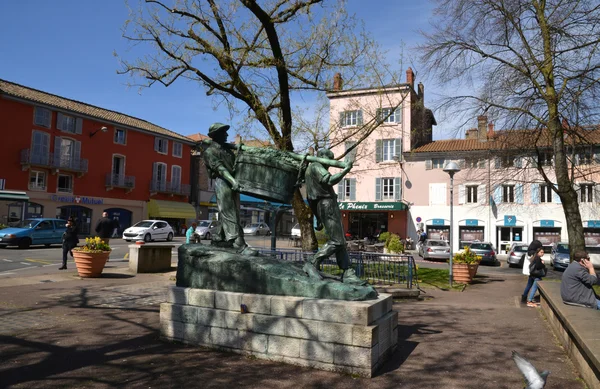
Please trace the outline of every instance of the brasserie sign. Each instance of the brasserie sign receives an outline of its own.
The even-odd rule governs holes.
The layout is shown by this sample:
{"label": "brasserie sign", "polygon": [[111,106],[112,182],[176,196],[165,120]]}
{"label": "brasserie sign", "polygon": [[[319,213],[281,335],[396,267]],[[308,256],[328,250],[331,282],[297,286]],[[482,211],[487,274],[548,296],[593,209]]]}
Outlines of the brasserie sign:
{"label": "brasserie sign", "polygon": [[340,210],[363,210],[368,211],[372,210],[389,211],[406,210],[407,208],[406,204],[399,202],[338,202]]}

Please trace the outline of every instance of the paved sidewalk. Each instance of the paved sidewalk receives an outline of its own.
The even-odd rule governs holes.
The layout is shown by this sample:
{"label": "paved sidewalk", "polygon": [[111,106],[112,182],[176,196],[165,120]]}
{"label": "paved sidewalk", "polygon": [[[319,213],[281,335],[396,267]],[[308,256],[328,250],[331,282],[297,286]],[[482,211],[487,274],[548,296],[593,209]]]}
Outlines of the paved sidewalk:
{"label": "paved sidewalk", "polygon": [[523,379],[509,356],[514,348],[539,368],[552,371],[546,388],[583,388],[571,363],[551,333],[539,309],[523,308],[517,301],[525,282],[520,276],[480,276],[477,283],[461,293],[427,289],[422,301],[400,301],[393,306],[400,313],[399,349],[375,378],[365,379],[308,369],[161,341],[158,332],[158,303],[164,300],[166,286],[173,283],[173,273],[130,275],[126,268],[111,265],[100,279],[78,279],[73,270],[26,277],[18,281],[0,280],[0,387],[29,388],[179,388],[183,387],[222,388],[228,387],[285,388],[523,388]]}

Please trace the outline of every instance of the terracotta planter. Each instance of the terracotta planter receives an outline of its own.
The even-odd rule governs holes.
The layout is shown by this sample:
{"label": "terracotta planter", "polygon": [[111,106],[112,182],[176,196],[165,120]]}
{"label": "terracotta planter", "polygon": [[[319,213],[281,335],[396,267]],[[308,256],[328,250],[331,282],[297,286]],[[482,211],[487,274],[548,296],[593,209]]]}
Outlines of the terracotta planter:
{"label": "terracotta planter", "polygon": [[100,276],[109,257],[110,251],[95,253],[79,251],[73,250],[73,255],[74,259],[78,272],[79,276],[83,278],[91,278]]}
{"label": "terracotta planter", "polygon": [[457,283],[462,283],[466,284],[471,283],[473,279],[476,274],[478,268],[478,264],[468,265],[470,264],[457,264],[453,263],[452,269],[453,273],[453,281]]}

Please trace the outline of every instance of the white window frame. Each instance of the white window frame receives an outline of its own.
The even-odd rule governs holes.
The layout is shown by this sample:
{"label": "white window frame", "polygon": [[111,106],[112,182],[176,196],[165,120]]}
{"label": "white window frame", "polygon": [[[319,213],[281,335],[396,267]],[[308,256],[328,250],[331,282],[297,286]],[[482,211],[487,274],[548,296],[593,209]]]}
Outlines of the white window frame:
{"label": "white window frame", "polygon": [[351,197],[351,184],[350,179],[344,179],[344,185],[343,183],[344,191],[344,199],[350,199]]}
{"label": "white window frame", "polygon": [[384,200],[395,200],[395,193],[394,188],[395,178],[391,177],[386,177],[381,179],[381,199]]}
{"label": "white window frame", "polygon": [[516,186],[513,184],[505,184],[503,185],[502,186],[502,202],[505,203],[515,203]]}
{"label": "white window frame", "polygon": [[[114,144],[125,145],[127,144],[127,130],[120,128],[115,128],[114,133],[113,142]],[[122,138],[122,142],[120,136],[117,136],[121,133],[123,134]]]}
{"label": "white window frame", "polygon": [[553,166],[553,154],[549,152],[541,152],[538,157],[540,160],[541,167],[542,166]]}
{"label": "white window frame", "polygon": [[354,127],[360,125],[359,120],[360,112],[362,111],[358,110],[352,110],[350,111],[345,111],[341,114],[343,114],[342,127]]}
{"label": "white window frame", "polygon": [[161,154],[168,154],[168,139],[166,138],[160,137],[156,137],[155,146],[155,151]]}
{"label": "white window frame", "polygon": [[478,195],[479,185],[465,185],[465,203],[468,204],[478,204]]}
{"label": "white window frame", "polygon": [[35,125],[47,128],[51,128],[52,116],[52,111],[46,108],[41,107],[39,106],[35,106],[34,111],[34,123]]}
{"label": "white window frame", "polygon": [[[432,169],[443,169],[445,165],[446,161],[444,158],[432,158]],[[441,165],[440,163],[441,161]]]}
{"label": "white window frame", "polygon": [[182,158],[183,152],[183,144],[179,142],[173,142],[173,146],[172,153],[173,156],[178,158]]}
{"label": "white window frame", "polygon": [[579,183],[580,195],[580,202],[583,203],[592,203],[594,200],[594,184],[590,183],[581,183],[580,185]]}
{"label": "white window frame", "polygon": [[[29,190],[40,191],[46,191],[47,187],[47,174],[45,171],[35,170],[31,170],[30,169],[28,186]],[[32,184],[31,180],[33,175],[35,175],[36,180],[35,178],[36,183]],[[41,178],[42,183],[40,186],[38,183],[40,180],[40,176]]]}
{"label": "white window frame", "polygon": [[[393,108],[389,107],[387,108],[381,108],[379,113],[382,123],[387,124],[397,124],[401,122],[401,107],[398,107],[394,109]],[[393,112],[391,112],[392,110],[393,109]]]}
{"label": "white window frame", "polygon": [[[67,174],[58,174],[57,177],[57,192],[62,193],[73,193],[74,182],[73,175]],[[59,186],[61,176],[62,177],[68,177],[70,180],[70,188],[66,188],[69,190],[64,190],[66,189]]]}
{"label": "white window frame", "polygon": [[539,188],[540,192],[540,197],[539,202],[542,203],[552,203],[553,201],[553,191],[551,186],[547,184],[540,184]]}
{"label": "white window frame", "polygon": [[390,161],[394,161],[395,152],[396,148],[396,139],[383,139],[381,145],[382,143],[382,162]]}

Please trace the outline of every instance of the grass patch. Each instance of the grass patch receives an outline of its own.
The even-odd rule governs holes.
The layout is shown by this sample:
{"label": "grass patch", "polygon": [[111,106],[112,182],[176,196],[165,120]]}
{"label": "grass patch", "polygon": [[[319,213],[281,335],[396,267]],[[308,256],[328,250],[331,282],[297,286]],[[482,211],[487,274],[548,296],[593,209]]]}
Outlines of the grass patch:
{"label": "grass patch", "polygon": [[447,290],[463,291],[466,285],[453,283],[453,287],[450,289],[449,282],[449,270],[444,269],[418,268],[418,281],[420,286],[432,286],[440,289]]}
{"label": "grass patch", "polygon": [[600,285],[593,285],[593,288],[597,295],[600,295]]}

